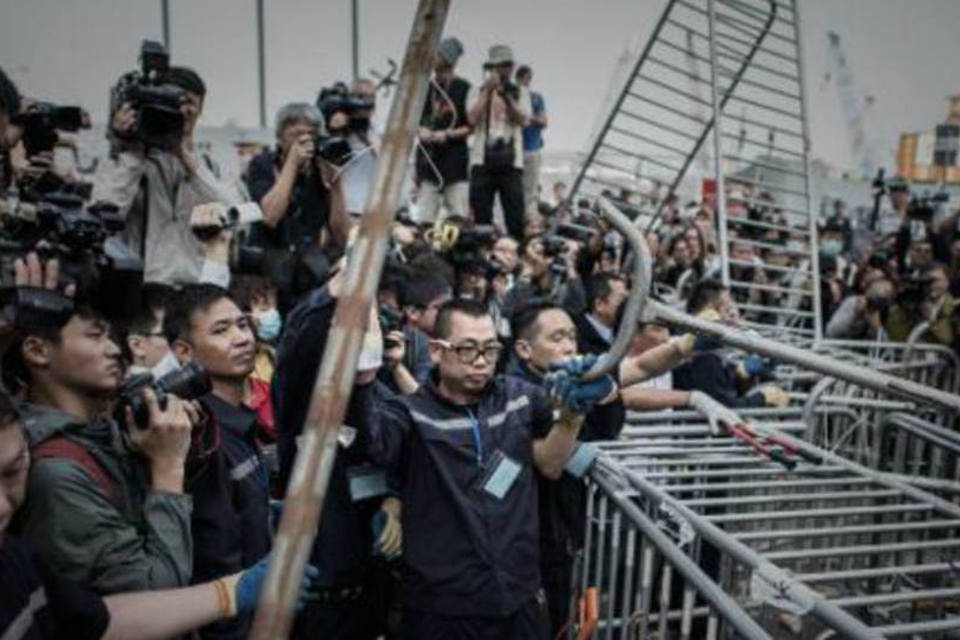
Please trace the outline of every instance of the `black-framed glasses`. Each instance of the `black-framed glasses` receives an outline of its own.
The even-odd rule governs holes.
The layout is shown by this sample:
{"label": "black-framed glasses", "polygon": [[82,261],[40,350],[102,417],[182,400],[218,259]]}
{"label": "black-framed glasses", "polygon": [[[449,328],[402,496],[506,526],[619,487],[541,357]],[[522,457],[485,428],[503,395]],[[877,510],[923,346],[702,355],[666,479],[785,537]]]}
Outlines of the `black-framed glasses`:
{"label": "black-framed glasses", "polygon": [[502,344],[495,342],[479,345],[473,342],[468,342],[456,345],[444,340],[435,340],[436,344],[447,350],[452,351],[456,354],[458,361],[462,364],[473,364],[481,354],[487,362],[496,362],[503,348]]}

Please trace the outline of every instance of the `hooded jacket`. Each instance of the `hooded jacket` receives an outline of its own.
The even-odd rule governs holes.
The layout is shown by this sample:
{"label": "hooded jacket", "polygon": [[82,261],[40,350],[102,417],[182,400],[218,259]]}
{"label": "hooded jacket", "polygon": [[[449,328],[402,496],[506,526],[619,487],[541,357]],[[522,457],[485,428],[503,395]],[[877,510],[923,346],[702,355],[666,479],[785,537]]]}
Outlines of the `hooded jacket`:
{"label": "hooded jacket", "polygon": [[22,409],[22,420],[31,450],[54,437],[62,437],[82,447],[95,462],[115,491],[111,497],[85,466],[71,457],[42,457],[33,461],[28,478],[27,501],[18,514],[18,527],[40,557],[55,574],[88,587],[102,595],[123,592],[184,586],[190,583],[193,551],[190,522],[193,500],[187,495],[151,490],[147,464],[124,445],[115,422],[107,417],[83,424],[73,416],[54,409],[25,405]]}

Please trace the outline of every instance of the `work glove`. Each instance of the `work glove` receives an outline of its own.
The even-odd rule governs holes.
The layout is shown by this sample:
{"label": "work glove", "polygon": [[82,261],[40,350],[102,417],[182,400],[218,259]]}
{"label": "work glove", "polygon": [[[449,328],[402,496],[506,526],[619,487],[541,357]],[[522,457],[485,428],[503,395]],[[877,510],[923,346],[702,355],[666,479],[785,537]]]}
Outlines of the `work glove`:
{"label": "work glove", "polygon": [[[245,570],[217,580],[225,586],[223,592],[228,600],[225,609],[232,616],[251,613],[255,610],[263,584],[265,580],[270,556],[265,556],[259,562]],[[301,579],[297,605],[298,610],[302,608],[306,602],[311,585],[319,576],[319,570],[314,566],[306,564]]]}
{"label": "work glove", "polygon": [[372,525],[374,540],[374,553],[382,555],[388,560],[392,560],[400,556],[402,551],[402,529],[400,517],[401,505],[400,500],[394,497],[387,497],[382,502],[381,507],[373,516]]}
{"label": "work glove", "polygon": [[755,354],[749,354],[737,364],[736,371],[739,377],[743,379],[748,379],[757,376],[766,376],[771,374],[775,363],[769,359],[765,359]]}
{"label": "work glove", "polygon": [[711,397],[706,393],[699,391],[691,391],[688,402],[688,406],[698,411],[707,419],[710,429],[711,435],[716,436],[721,435],[724,425],[735,425],[744,422],[736,413]]}
{"label": "work glove", "polygon": [[605,375],[591,381],[581,381],[581,376],[585,373],[599,360],[597,355],[592,354],[584,356],[574,356],[551,365],[551,370],[544,379],[553,397],[564,407],[573,413],[580,414],[587,412],[592,406],[610,395],[615,390],[615,382],[611,376]]}
{"label": "work glove", "polygon": [[759,391],[762,395],[764,400],[764,404],[769,407],[784,408],[788,406],[790,401],[789,394],[782,388],[772,385],[760,387]]}

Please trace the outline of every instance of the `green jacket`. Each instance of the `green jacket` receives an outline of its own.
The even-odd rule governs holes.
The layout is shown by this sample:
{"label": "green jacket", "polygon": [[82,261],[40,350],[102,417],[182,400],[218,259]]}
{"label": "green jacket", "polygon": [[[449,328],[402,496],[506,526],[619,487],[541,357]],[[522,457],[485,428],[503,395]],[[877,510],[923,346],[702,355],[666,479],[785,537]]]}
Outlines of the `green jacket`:
{"label": "green jacket", "polygon": [[190,584],[192,564],[191,496],[149,490],[149,476],[145,464],[122,445],[115,423],[106,418],[88,424],[78,423],[75,417],[56,410],[27,405],[22,410],[23,422],[31,448],[59,434],[82,446],[94,458],[113,484],[114,498],[109,497],[82,464],[71,459],[54,457],[35,459],[30,470],[26,503],[17,516],[23,536],[56,575],[86,586],[103,595],[120,592],[178,587]]}
{"label": "green jacket", "polygon": [[[949,293],[944,296],[943,302],[935,318],[933,318],[928,329],[921,338],[921,342],[936,342],[951,347],[956,339],[952,319],[957,302]],[[891,309],[890,316],[885,327],[892,341],[905,341],[914,328],[926,319],[919,315],[910,313],[898,305],[894,305]]]}

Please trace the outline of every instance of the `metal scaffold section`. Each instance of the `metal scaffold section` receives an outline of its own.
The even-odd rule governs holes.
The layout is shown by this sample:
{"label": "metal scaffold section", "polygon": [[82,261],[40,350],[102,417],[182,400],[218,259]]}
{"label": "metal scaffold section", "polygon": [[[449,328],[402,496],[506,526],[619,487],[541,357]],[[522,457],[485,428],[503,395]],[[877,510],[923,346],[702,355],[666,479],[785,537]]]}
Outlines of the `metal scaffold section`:
{"label": "metal scaffold section", "polygon": [[588,520],[577,595],[594,601],[597,638],[947,638],[960,629],[960,507],[916,487],[896,476],[876,472],[796,438],[804,423],[786,416],[769,421],[759,413],[755,422],[738,425],[723,436],[712,436],[706,423],[680,413],[675,417],[631,425],[627,440],[604,444],[588,481]]}
{"label": "metal scaffold section", "polygon": [[[808,176],[808,137],[799,36],[799,15],[795,0],[670,0],[592,146],[572,188],[577,195],[615,194],[626,188],[649,205],[639,224],[656,226],[670,194],[696,193],[716,202],[716,239],[720,276],[729,285],[749,324],[805,344],[820,336],[819,269]],[[709,175],[697,175],[697,157],[709,156]],[[756,265],[760,258],[777,277],[768,279]]]}

